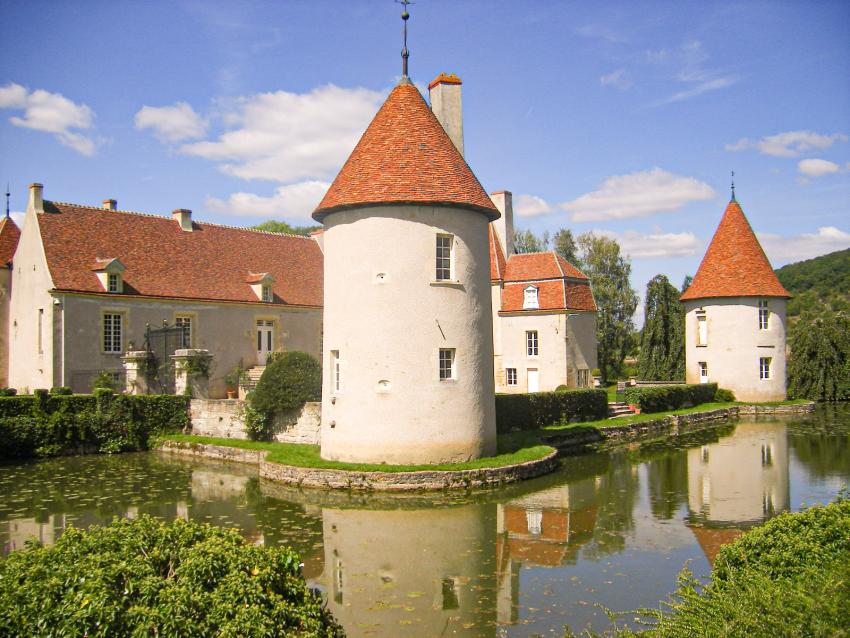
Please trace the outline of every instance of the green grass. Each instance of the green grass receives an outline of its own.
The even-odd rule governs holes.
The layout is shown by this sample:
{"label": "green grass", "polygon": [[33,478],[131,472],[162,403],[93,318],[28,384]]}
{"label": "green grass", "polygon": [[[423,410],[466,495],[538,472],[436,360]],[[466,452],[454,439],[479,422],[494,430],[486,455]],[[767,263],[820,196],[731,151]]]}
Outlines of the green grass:
{"label": "green grass", "polygon": [[540,443],[539,438],[534,432],[520,432],[499,435],[497,455],[461,463],[405,465],[350,463],[324,460],[320,456],[320,446],[256,441],[177,434],[167,435],[159,437],[159,441],[168,440],[173,441],[216,445],[244,449],[268,451],[267,461],[291,466],[322,469],[331,469],[364,472],[399,472],[449,470],[455,471],[502,467],[540,459],[553,452],[554,448]]}

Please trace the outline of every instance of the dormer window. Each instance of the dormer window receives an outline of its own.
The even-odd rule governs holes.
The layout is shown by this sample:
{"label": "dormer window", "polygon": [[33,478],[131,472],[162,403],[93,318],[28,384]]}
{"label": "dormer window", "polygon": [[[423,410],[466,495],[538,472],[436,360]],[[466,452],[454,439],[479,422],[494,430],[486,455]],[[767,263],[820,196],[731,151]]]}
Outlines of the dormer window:
{"label": "dormer window", "polygon": [[116,273],[107,273],[108,280],[107,291],[111,293],[117,293],[119,290],[119,275]]}
{"label": "dormer window", "polygon": [[247,282],[251,287],[258,300],[264,303],[272,303],[274,300],[274,279],[270,273],[250,273]]}
{"label": "dormer window", "polygon": [[523,309],[539,309],[539,305],[538,288],[534,286],[529,286],[524,289]]}
{"label": "dormer window", "polygon": [[262,291],[262,302],[272,302],[272,287],[268,284],[264,284],[261,289]]}
{"label": "dormer window", "polygon": [[119,294],[123,292],[123,274],[125,270],[125,266],[116,258],[97,258],[92,269],[98,278],[103,289],[106,293]]}

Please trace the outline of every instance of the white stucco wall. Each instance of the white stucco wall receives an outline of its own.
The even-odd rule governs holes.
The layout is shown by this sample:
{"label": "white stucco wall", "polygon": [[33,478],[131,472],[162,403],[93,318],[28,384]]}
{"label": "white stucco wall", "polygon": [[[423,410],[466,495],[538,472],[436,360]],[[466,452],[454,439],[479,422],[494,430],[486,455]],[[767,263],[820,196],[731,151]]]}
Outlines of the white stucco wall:
{"label": "white stucco wall", "polygon": [[[493,373],[493,347],[487,218],[479,212],[439,206],[378,206],[336,212],[325,218],[324,251],[325,256],[322,451],[323,458],[356,462],[425,463],[459,461],[495,453],[495,415]],[[455,283],[435,282],[435,246],[437,233],[453,234]],[[456,380],[439,380],[439,348],[456,348]],[[331,351],[339,351],[342,375],[341,392],[333,392]]]}
{"label": "white stucco wall", "polygon": [[[495,371],[496,387],[498,392],[513,393],[524,393],[528,391],[528,369],[538,369],[539,391],[551,391],[562,385],[577,387],[577,370],[584,369],[590,371],[596,367],[596,356],[595,313],[570,311],[572,312],[541,312],[504,315],[497,317],[501,342],[499,348],[501,355]],[[526,331],[538,331],[538,356],[527,356]],[[517,386],[506,386],[506,368],[517,368]]]}
{"label": "white stucco wall", "polygon": [[[758,302],[764,298],[752,297],[718,298],[686,301],[686,383],[700,383],[699,362],[706,362],[708,366],[708,380],[734,392],[737,399],[743,401],[773,401],[786,399],[786,300],[782,298],[768,297],[770,314],[768,330],[760,330],[758,323]],[[700,309],[705,311],[708,337],[706,346],[697,346],[697,313]],[[771,357],[771,380],[759,379],[759,360],[763,357]]]}

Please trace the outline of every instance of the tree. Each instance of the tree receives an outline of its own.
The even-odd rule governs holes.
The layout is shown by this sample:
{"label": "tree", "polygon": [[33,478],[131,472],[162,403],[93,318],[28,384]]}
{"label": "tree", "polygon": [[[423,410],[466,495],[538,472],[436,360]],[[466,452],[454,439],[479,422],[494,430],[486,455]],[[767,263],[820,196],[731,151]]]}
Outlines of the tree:
{"label": "tree", "polygon": [[631,267],[629,260],[620,254],[620,248],[616,240],[589,232],[578,236],[577,241],[584,272],[589,278],[598,310],[597,327],[597,350],[598,366],[605,381],[610,377],[622,374],[623,360],[634,345],[634,327],[632,318],[638,303],[638,297],[629,282]]}
{"label": "tree", "polygon": [[308,236],[313,232],[320,229],[322,226],[292,226],[285,221],[269,220],[251,228],[268,232],[281,233]]}
{"label": "tree", "polygon": [[548,250],[550,239],[550,235],[548,231],[544,231],[540,237],[536,236],[532,230],[514,230],[514,249],[515,253],[524,253],[543,252]]}
{"label": "tree", "polygon": [[679,300],[680,292],[671,284],[666,276],[658,274],[647,284],[644,315],[644,325],[640,340],[641,348],[638,370],[639,378],[646,380],[683,380],[685,371],[685,344],[684,333],[685,321],[684,310]]}
{"label": "tree", "polygon": [[805,315],[795,323],[791,332],[790,345],[791,352],[788,364],[788,393],[791,398],[804,398],[833,401],[850,399],[850,319],[842,313],[828,313],[818,316]]}
{"label": "tree", "polygon": [[683,281],[682,287],[681,288],[681,292],[682,294],[689,288],[693,281],[693,276],[689,275],[686,275]]}
{"label": "tree", "polygon": [[553,238],[554,251],[568,262],[578,268],[581,268],[581,261],[578,255],[578,248],[575,239],[571,230],[567,229],[560,229]]}

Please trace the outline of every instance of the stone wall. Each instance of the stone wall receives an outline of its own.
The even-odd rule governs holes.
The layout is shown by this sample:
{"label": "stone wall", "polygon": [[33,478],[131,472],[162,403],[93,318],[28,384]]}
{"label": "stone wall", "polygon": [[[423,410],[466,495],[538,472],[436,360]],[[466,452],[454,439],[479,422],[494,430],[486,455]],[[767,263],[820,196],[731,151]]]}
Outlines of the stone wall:
{"label": "stone wall", "polygon": [[[244,401],[224,399],[218,400],[192,399],[190,403],[190,417],[193,435],[224,438],[247,439],[242,414]],[[291,413],[280,415],[275,420],[275,441],[287,443],[310,444],[320,444],[321,402],[307,402],[299,414]]]}

